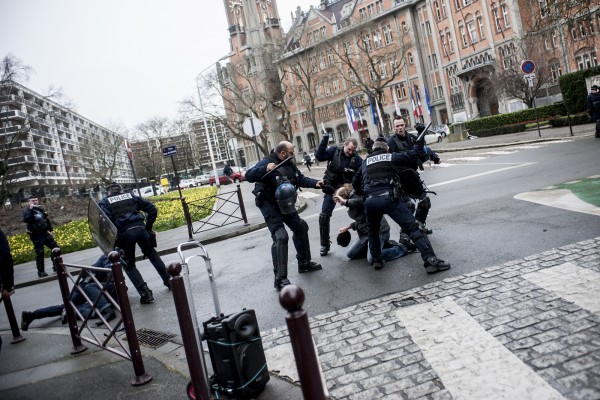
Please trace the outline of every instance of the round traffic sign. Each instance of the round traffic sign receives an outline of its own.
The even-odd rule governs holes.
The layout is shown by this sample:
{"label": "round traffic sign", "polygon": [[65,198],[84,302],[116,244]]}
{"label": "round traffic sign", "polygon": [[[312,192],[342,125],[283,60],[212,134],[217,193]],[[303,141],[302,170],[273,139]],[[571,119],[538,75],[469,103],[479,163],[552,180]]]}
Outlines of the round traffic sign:
{"label": "round traffic sign", "polygon": [[245,134],[251,137],[258,135],[262,132],[263,128],[263,125],[261,120],[255,117],[249,117],[244,120],[242,125],[243,131]]}
{"label": "round traffic sign", "polygon": [[528,74],[533,73],[535,70],[535,64],[533,61],[529,60],[524,60],[521,64],[521,69],[523,73]]}

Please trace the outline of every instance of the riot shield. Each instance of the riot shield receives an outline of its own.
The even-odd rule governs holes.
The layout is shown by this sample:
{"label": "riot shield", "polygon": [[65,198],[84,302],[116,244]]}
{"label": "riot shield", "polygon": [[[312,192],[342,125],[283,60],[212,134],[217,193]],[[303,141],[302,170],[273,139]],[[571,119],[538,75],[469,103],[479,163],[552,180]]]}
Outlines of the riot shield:
{"label": "riot shield", "polygon": [[114,250],[115,243],[117,235],[117,229],[114,225],[98,205],[93,198],[90,198],[88,209],[88,224],[92,238],[99,246],[105,255]]}

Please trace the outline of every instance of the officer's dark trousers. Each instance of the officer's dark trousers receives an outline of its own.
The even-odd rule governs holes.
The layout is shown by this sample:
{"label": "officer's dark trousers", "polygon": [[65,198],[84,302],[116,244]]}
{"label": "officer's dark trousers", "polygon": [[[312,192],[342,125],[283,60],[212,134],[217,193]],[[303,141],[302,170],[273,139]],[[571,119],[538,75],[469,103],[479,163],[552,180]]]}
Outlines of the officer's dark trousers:
{"label": "officer's dark trousers", "polygon": [[150,237],[150,233],[146,230],[144,225],[138,225],[119,233],[118,238],[116,242],[116,246],[123,250],[125,254],[125,260],[127,264],[126,273],[136,288],[138,288],[145,283],[135,265],[135,245],[138,244],[142,252],[152,264],[164,282],[168,282],[170,277],[166,271],[165,265],[155,249],[151,244]]}
{"label": "officer's dark trousers", "polygon": [[31,238],[34,248],[36,259],[36,264],[38,272],[43,272],[45,268],[44,267],[44,246],[46,246],[51,250],[58,246],[53,237],[50,233],[46,232],[31,233]]}
{"label": "officer's dark trousers", "polygon": [[381,249],[379,233],[382,216],[386,214],[401,227],[402,231],[408,233],[420,252],[424,261],[427,257],[435,255],[428,240],[419,229],[416,221],[413,215],[403,200],[394,200],[386,193],[381,196],[367,197],[365,203],[365,210],[367,221],[369,225],[369,246],[373,260],[381,256]]}
{"label": "officer's dark trousers", "polygon": [[[310,251],[310,244],[303,239],[306,236],[304,231],[306,224],[299,216],[297,212],[289,214],[282,214],[278,206],[266,200],[260,210],[264,217],[273,240],[275,243],[275,233],[279,228],[284,228],[284,224],[287,225],[293,234],[292,239],[297,253],[296,257],[299,262],[306,262],[311,260]],[[275,266],[277,262],[274,254],[273,262]]]}

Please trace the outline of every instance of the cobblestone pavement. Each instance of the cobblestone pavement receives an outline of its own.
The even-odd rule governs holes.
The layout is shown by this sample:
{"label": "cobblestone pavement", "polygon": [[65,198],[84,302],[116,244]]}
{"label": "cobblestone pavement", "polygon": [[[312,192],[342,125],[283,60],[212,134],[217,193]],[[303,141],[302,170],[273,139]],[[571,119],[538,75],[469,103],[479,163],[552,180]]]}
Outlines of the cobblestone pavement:
{"label": "cobblestone pavement", "polygon": [[[450,278],[407,291],[392,294],[321,315],[310,316],[311,328],[324,379],[332,399],[600,399],[600,236],[515,261]],[[269,360],[279,356],[290,343],[286,327],[263,332],[263,343]],[[280,374],[297,380],[294,369],[279,366]]]}

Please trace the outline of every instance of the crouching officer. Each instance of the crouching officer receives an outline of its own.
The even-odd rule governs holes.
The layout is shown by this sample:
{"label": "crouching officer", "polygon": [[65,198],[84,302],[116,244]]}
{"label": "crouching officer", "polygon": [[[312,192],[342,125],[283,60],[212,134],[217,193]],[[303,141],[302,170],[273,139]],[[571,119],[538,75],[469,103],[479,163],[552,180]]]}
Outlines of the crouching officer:
{"label": "crouching officer", "polygon": [[357,174],[353,183],[353,187],[362,187],[365,198],[365,209],[369,230],[369,249],[372,256],[374,269],[382,269],[384,262],[381,253],[380,237],[379,233],[382,218],[385,213],[400,226],[409,236],[421,254],[427,274],[449,269],[451,265],[437,258],[428,239],[419,228],[419,224],[405,204],[401,199],[401,183],[398,177],[398,167],[409,167],[424,154],[424,138],[421,138],[416,144],[414,149],[401,153],[388,153],[388,144],[384,141],[376,141],[372,152],[364,161],[361,170],[361,174]]}
{"label": "crouching officer", "polygon": [[[120,184],[114,183],[109,188],[108,196],[98,203],[99,207],[114,224],[118,232],[115,246],[120,248],[124,253],[124,258],[126,262],[126,272],[141,296],[140,302],[144,305],[153,301],[152,293],[143,280],[135,265],[135,245],[138,244],[143,254],[152,264],[162,279],[165,286],[170,288],[169,277],[165,265],[152,244],[152,228],[157,216],[157,209],[152,203],[130,193],[123,193]],[[148,215],[145,219],[143,212]]]}
{"label": "crouching officer", "polygon": [[[33,244],[36,260],[36,265],[38,273],[38,277],[45,277],[49,275],[45,272],[44,259],[44,246],[46,246],[51,250],[58,246],[54,239],[55,233],[48,215],[41,206],[36,195],[29,196],[29,205],[23,211],[23,220],[27,225],[27,232]],[[54,265],[52,270],[55,270]]]}
{"label": "crouching officer", "polygon": [[274,151],[246,172],[246,180],[256,184],[254,192],[256,196],[256,203],[264,217],[273,240],[271,251],[275,277],[274,282],[275,289],[280,290],[285,286],[291,284],[287,277],[288,267],[288,234],[284,226],[286,224],[293,233],[292,239],[296,250],[298,263],[298,272],[301,273],[314,271],[322,269],[321,265],[311,261],[311,256],[307,222],[300,218],[295,207],[297,196],[297,188],[301,187],[310,188],[321,188],[322,182],[304,176],[297,168],[294,159],[294,145],[286,141],[279,143]]}
{"label": "crouching officer", "polygon": [[345,184],[351,183],[354,176],[359,169],[362,163],[362,158],[356,154],[358,143],[355,138],[347,138],[344,142],[343,146],[333,146],[327,147],[329,136],[326,131],[314,156],[320,161],[328,161],[323,180],[324,184],[324,193],[321,213],[319,214],[320,250],[320,255],[323,256],[327,255],[330,249],[330,221],[335,205],[333,198],[334,192]]}

